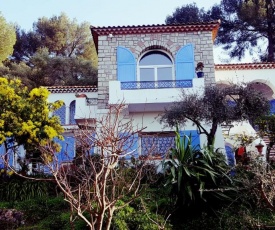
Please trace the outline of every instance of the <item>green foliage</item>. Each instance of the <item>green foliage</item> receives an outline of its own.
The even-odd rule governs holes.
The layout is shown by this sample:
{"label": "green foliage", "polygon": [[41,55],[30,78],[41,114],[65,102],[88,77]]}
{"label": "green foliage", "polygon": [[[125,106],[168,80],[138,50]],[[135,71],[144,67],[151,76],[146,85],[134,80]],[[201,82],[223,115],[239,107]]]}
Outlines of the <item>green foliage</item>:
{"label": "green foliage", "polygon": [[[207,146],[209,147],[214,144],[214,139],[218,125],[225,123],[230,123],[234,121],[238,121],[247,120],[254,121],[261,116],[269,113],[270,103],[261,92],[257,91],[249,84],[241,84],[237,85],[232,85],[222,88],[218,86],[206,86],[204,93],[201,97],[197,92],[188,95],[183,93],[181,101],[177,102],[163,114],[161,120],[171,126],[175,126],[178,124],[184,124],[190,119],[197,127],[200,133],[207,135]],[[205,121],[212,127],[209,130],[205,128]]]}
{"label": "green foliage", "polygon": [[71,225],[73,225],[75,230],[83,230],[88,229],[86,222],[85,222],[81,219],[75,215],[74,216],[73,215],[74,219],[73,223],[70,223],[70,219],[71,213],[69,212],[62,212],[60,216],[61,221],[63,224],[64,225],[60,226],[60,229],[69,230],[71,230]]}
{"label": "green foliage", "polygon": [[[255,59],[255,54],[258,54],[261,60],[270,62],[274,61],[274,54],[275,44],[274,40],[275,4],[274,0],[221,0],[220,4],[216,4],[207,11],[203,8],[199,9],[196,4],[189,4],[176,8],[172,15],[169,15],[166,19],[166,24],[181,23],[192,23],[200,21],[222,20],[220,26],[216,40],[217,45],[222,45],[223,49],[228,52],[229,56],[238,58],[239,60],[244,57],[247,50]],[[266,45],[263,49],[263,40],[266,40]]]}
{"label": "green foliage", "polygon": [[68,57],[78,57],[83,58],[87,60],[93,61],[94,67],[98,66],[97,65],[96,56],[96,51],[93,42],[90,30],[90,25],[86,22],[79,24],[76,19],[70,20],[65,13],[62,13],[58,16],[52,16],[51,18],[43,17],[39,18],[33,25],[33,31],[26,32],[17,27],[17,41],[15,45],[14,58],[18,61],[28,61],[39,49],[43,48],[47,48],[51,56]]}
{"label": "green foliage", "polygon": [[56,216],[56,219],[61,219],[59,218],[60,214],[65,211],[68,211],[69,209],[67,202],[65,202],[63,197],[54,197],[56,198],[42,197],[44,198],[40,198],[32,199],[20,202],[15,202],[13,207],[24,212],[24,216],[26,219],[26,223],[31,224],[36,223],[47,218]]}
{"label": "green foliage", "polygon": [[[266,209],[256,209],[248,208],[239,203],[220,209],[216,210],[216,214],[203,213],[199,216],[194,218],[190,218],[178,224],[174,229],[179,230],[181,229],[186,230],[202,229],[209,230],[215,229],[216,230],[225,230],[223,229],[237,230],[260,229],[273,229],[275,224],[275,215],[270,210]],[[269,228],[264,227],[269,226]]]}
{"label": "green foliage", "polygon": [[[222,44],[224,49],[228,51],[231,57],[236,57],[240,59],[245,56],[245,51],[250,51],[253,56],[257,53],[263,61],[267,61],[271,62],[274,61],[274,51],[275,47],[274,38],[274,28],[275,16],[274,11],[275,9],[274,0],[222,0],[219,6],[219,12],[217,12],[217,16],[221,19],[222,23],[218,34],[217,41],[218,44]],[[263,45],[262,40],[266,40],[266,45],[263,49]],[[258,47],[257,52],[253,52],[254,49]]]}
{"label": "green foliage", "polygon": [[89,24],[86,22],[79,25],[75,19],[71,21],[66,14],[62,13],[60,16],[54,16],[50,18],[43,17],[38,19],[38,21],[34,23],[34,30],[37,35],[44,38],[39,42],[41,42],[40,47],[47,47],[51,54],[55,54],[57,56],[65,56],[70,57],[76,55],[83,54],[84,50],[84,45],[92,39],[89,28]]}
{"label": "green foliage", "polygon": [[203,16],[205,13],[203,9],[199,9],[196,4],[197,3],[191,3],[193,4],[188,4],[184,5],[181,7],[177,7],[173,13],[172,15],[167,16],[166,21],[165,19],[166,24],[171,24],[188,23],[192,23],[200,21],[202,21]]}
{"label": "green foliage", "polygon": [[272,115],[259,117],[255,122],[254,125],[256,125],[258,128],[258,132],[261,137],[268,136],[270,140],[272,143],[273,145],[275,142],[275,116],[273,113]]}
{"label": "green foliage", "polygon": [[5,18],[0,14],[0,29],[1,27],[0,34],[0,65],[2,64],[1,62],[8,58],[8,56],[12,54],[13,50],[13,45],[14,45],[16,41],[16,37],[15,30],[14,26],[6,22]]}
{"label": "green foliage", "polygon": [[227,176],[228,170],[224,156],[218,152],[214,152],[212,148],[207,148],[203,150],[196,149],[191,145],[192,141],[191,136],[184,135],[182,139],[177,129],[176,133],[175,144],[175,148],[172,149],[168,159],[164,161],[164,166],[167,176],[167,180],[166,185],[169,185],[173,187],[172,193],[176,194],[178,207],[189,206],[198,199],[207,201],[203,195],[204,189],[209,189],[213,190],[213,193],[222,199],[228,198],[217,189],[225,182],[229,185],[231,182],[230,178]]}
{"label": "green foliage", "polygon": [[[64,131],[57,116],[50,117],[49,113],[54,111],[63,105],[63,101],[57,101],[53,103],[48,102],[49,91],[45,88],[41,87],[39,88],[35,88],[30,91],[25,87],[22,84],[20,80],[10,80],[0,77],[0,102],[1,106],[0,111],[0,144],[4,144],[7,151],[8,142],[12,136],[14,142],[16,142],[18,146],[23,145],[29,155],[35,152],[38,146],[44,146],[47,142],[52,140],[57,137],[62,139],[61,133]],[[53,146],[58,148],[58,145]]]}
{"label": "green foliage", "polygon": [[55,185],[53,182],[36,180],[25,179],[15,175],[14,175],[7,179],[3,177],[0,181],[0,200],[3,201],[21,201],[33,199],[38,198],[46,197],[53,193],[54,189],[55,189]]}
{"label": "green foliage", "polygon": [[[25,224],[22,226],[15,229],[22,230],[35,230],[39,229],[44,230],[54,229],[59,230],[71,230],[71,224],[73,225],[75,230],[82,230],[87,229],[86,223],[82,220],[74,215],[74,221],[70,224],[70,214],[71,216],[69,205],[65,202],[63,197],[43,197],[24,201],[20,201],[8,203],[0,203],[0,207],[11,208],[23,211],[24,213]],[[0,227],[2,227],[1,222]],[[11,227],[7,229],[12,229]]]}
{"label": "green foliage", "polygon": [[16,29],[16,43],[14,47],[14,51],[11,59],[4,62],[5,66],[0,66],[0,76],[16,77],[21,79],[23,83],[30,88],[42,86],[63,85],[97,85],[97,54],[88,23],[86,22],[78,24],[76,20],[71,20],[63,13],[59,16],[54,16],[50,18],[43,17],[38,19],[34,24],[33,31],[26,32],[18,27]]}
{"label": "green foliage", "polygon": [[[118,210],[115,214],[113,220],[112,226],[114,229],[121,230],[133,229],[150,230],[155,230],[159,229],[158,224],[161,226],[165,226],[165,229],[171,229],[171,227],[168,223],[164,224],[165,222],[164,216],[163,216],[158,213],[154,212],[154,209],[150,209],[153,207],[147,204],[151,202],[148,199],[146,206],[142,200],[143,199],[137,199],[133,204],[129,205],[127,205],[123,208]],[[120,200],[120,206],[125,203],[123,203],[124,202]],[[156,207],[155,204],[154,207]]]}
{"label": "green foliage", "polygon": [[[37,85],[49,86],[54,85],[96,85],[97,81],[97,72],[93,65],[91,61],[80,58],[71,57],[51,56],[50,55],[47,49],[40,49],[30,58],[30,62],[34,65],[32,72],[35,70],[35,72],[31,78],[28,78]],[[38,80],[38,76],[44,76]]]}

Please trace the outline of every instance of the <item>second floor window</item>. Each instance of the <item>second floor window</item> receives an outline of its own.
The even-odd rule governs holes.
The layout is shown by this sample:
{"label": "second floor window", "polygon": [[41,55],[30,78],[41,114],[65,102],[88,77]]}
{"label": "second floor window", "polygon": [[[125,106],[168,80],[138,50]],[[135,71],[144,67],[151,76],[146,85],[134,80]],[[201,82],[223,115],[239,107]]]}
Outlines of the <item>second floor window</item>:
{"label": "second floor window", "polygon": [[155,81],[172,80],[174,79],[173,74],[173,63],[170,57],[166,54],[160,51],[152,51],[148,52],[140,59],[138,67],[139,74],[138,74],[140,82],[141,81]]}

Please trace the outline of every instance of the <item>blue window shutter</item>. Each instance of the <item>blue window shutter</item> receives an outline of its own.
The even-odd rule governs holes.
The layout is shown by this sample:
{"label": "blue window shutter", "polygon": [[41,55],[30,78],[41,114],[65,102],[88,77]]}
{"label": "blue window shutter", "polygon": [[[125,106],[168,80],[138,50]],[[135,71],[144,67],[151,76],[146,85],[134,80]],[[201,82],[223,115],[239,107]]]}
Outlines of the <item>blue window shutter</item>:
{"label": "blue window shutter", "polygon": [[[123,150],[125,151],[124,154],[126,153],[130,153],[131,151],[131,154],[126,155],[125,159],[129,160],[129,158],[130,160],[132,156],[133,157],[137,158],[138,156],[138,134],[133,134],[135,135],[130,136],[126,142],[125,141]],[[131,134],[125,133],[121,133],[121,134],[122,139],[124,135],[126,137]]]}
{"label": "blue window shutter", "polygon": [[8,162],[9,166],[15,166],[13,165],[14,163],[14,148],[13,150],[14,144],[15,144],[14,139],[13,137],[8,137],[10,138],[6,138],[7,146],[8,150],[7,148],[6,153],[8,157]]}
{"label": "blue window shutter", "polygon": [[233,149],[229,146],[226,145],[225,147],[227,158],[228,165],[233,167],[235,164],[235,155]]}
{"label": "blue window shutter", "polygon": [[[11,166],[15,166],[13,165],[14,161],[14,151],[12,147],[13,147],[14,143],[12,138],[7,138],[6,140],[8,143],[8,147],[7,151],[4,144],[0,145],[0,156],[2,157],[6,155],[8,161],[8,165]],[[0,160],[0,168],[4,168],[4,164],[5,165],[3,160]]]}
{"label": "blue window shutter", "polygon": [[[1,146],[0,144],[0,155],[2,158],[5,154],[5,148],[3,143]],[[0,169],[4,168],[4,162],[1,157],[0,164]]]}
{"label": "blue window shutter", "polygon": [[75,155],[75,138],[70,136],[66,137],[64,137],[64,140],[55,139],[55,142],[61,145],[61,150],[58,154],[57,152],[58,163],[61,163],[65,161],[72,161]]}
{"label": "blue window shutter", "polygon": [[191,134],[192,140],[192,147],[195,149],[200,149],[200,135],[197,130],[183,130],[185,131],[180,131],[180,135],[182,139],[184,135],[188,136],[188,138]]}
{"label": "blue window shutter", "polygon": [[131,53],[132,52],[124,47],[119,46],[118,48],[117,46],[117,76],[119,81],[122,82],[132,81],[136,81],[136,61],[134,55]]}
{"label": "blue window shutter", "polygon": [[14,163],[14,153],[13,149],[9,149],[8,152],[8,162],[9,166],[15,166],[13,165]]}
{"label": "blue window shutter", "polygon": [[270,114],[275,114],[275,100],[274,99],[270,101]]}
{"label": "blue window shutter", "polygon": [[176,55],[176,80],[188,80],[193,79],[195,75],[194,56],[194,51],[193,46],[192,44],[188,44],[179,49]]}
{"label": "blue window shutter", "polygon": [[60,119],[61,125],[65,125],[66,119],[66,106],[64,105],[58,109],[56,111],[55,110],[53,114],[56,116],[58,116]]}
{"label": "blue window shutter", "polygon": [[71,124],[76,124],[76,122],[74,118],[75,116],[76,105],[76,101],[75,100],[71,102],[70,105],[70,109],[69,120],[69,124],[73,125]]}
{"label": "blue window shutter", "polygon": [[91,147],[89,153],[89,154],[93,155],[95,152],[95,145],[94,144],[96,140],[96,132],[93,132],[92,134],[92,138],[90,138],[90,140],[88,142]]}

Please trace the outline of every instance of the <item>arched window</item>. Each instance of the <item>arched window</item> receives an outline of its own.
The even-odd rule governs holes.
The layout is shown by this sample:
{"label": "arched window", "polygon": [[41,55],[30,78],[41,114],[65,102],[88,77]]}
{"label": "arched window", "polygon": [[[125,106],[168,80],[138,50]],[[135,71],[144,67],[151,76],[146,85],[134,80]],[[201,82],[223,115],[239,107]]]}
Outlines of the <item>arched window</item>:
{"label": "arched window", "polygon": [[275,100],[274,99],[270,101],[270,112],[271,114],[275,114]]}
{"label": "arched window", "polygon": [[70,110],[69,123],[72,124],[76,124],[74,117],[75,117],[75,100],[71,102],[70,105]]}
{"label": "arched window", "polygon": [[66,121],[66,107],[64,104],[63,106],[53,112],[53,116],[54,115],[59,117],[62,125],[65,125]]}
{"label": "arched window", "polygon": [[174,79],[173,68],[173,63],[170,57],[165,53],[161,51],[157,51],[153,50],[155,51],[150,51],[144,54],[141,58],[139,62],[138,68],[139,74],[139,81],[155,81],[172,80]]}

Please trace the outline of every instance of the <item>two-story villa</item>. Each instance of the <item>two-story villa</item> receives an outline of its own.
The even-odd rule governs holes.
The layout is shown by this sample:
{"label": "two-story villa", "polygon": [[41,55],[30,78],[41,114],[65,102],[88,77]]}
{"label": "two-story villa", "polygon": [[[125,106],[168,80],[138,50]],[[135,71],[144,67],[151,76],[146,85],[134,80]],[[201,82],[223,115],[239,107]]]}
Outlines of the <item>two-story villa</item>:
{"label": "two-story villa", "polygon": [[[79,87],[48,87],[52,94],[49,100],[64,99],[66,105],[55,113],[61,116],[61,120],[67,129],[66,136],[70,137],[70,130],[75,128],[73,122],[79,125],[86,120],[92,121],[98,117],[107,113],[109,105],[123,103],[127,105],[126,117],[133,119],[134,125],[144,129],[138,136],[139,141],[136,147],[139,154],[146,154],[148,150],[146,143],[154,143],[157,154],[165,154],[174,143],[174,130],[159,123],[159,115],[174,102],[180,99],[181,91],[202,93],[206,84],[215,84],[213,49],[213,43],[219,26],[219,22],[202,23],[177,25],[120,26],[116,27],[90,27],[98,55],[98,88],[92,87]],[[192,134],[194,145],[205,145],[206,137],[199,135],[195,126],[190,122],[185,127],[181,127],[181,134]],[[204,78],[198,78],[195,72],[195,67],[198,62],[204,62]],[[220,129],[216,143],[217,147],[224,147]]]}
{"label": "two-story villa", "polygon": [[[148,151],[148,143],[154,144],[155,148],[154,154],[164,155],[174,143],[174,130],[160,123],[160,114],[176,101],[180,100],[181,92],[202,94],[205,86],[211,84],[215,84],[215,71],[213,53],[213,43],[219,27],[219,21],[176,25],[155,25],[104,27],[90,27],[98,55],[98,85],[86,87],[56,86],[48,88],[51,93],[49,101],[63,100],[66,104],[56,112],[65,128],[65,141],[61,143],[63,148],[59,160],[71,160],[74,156],[75,143],[74,131],[83,125],[87,121],[93,127],[97,118],[107,113],[110,105],[123,103],[127,106],[125,119],[133,119],[134,125],[144,129],[136,137],[138,141],[135,150],[141,155],[146,155]],[[192,135],[194,145],[203,146],[206,142],[206,136],[198,134],[197,127],[190,122],[179,130],[181,134]],[[204,62],[204,77],[199,79],[194,71],[198,62]],[[224,148],[224,142],[220,128],[216,140],[216,147]],[[62,153],[66,147],[71,149],[69,158],[63,159]]]}

